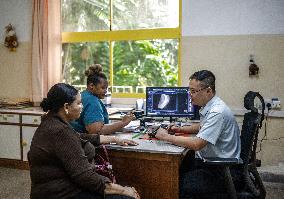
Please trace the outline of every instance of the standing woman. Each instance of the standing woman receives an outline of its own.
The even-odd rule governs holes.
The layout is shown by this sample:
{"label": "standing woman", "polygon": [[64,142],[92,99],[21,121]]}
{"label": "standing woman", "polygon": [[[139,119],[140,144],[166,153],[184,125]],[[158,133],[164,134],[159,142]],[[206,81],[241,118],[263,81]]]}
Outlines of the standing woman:
{"label": "standing woman", "polygon": [[102,65],[96,64],[89,67],[90,68],[84,72],[87,77],[87,89],[81,93],[82,99],[83,109],[79,119],[70,123],[77,132],[83,133],[87,132],[91,134],[111,134],[121,129],[132,121],[136,117],[131,113],[127,114],[123,117],[121,121],[109,124],[109,119],[107,111],[104,105],[100,99],[104,99],[106,93],[108,88],[108,83],[106,75],[102,72]]}
{"label": "standing woman", "polygon": [[107,177],[102,176],[95,172],[95,165],[90,163],[85,152],[85,141],[92,143],[88,145],[89,149],[102,143],[116,142],[122,145],[136,145],[134,141],[117,139],[113,136],[104,136],[96,134],[94,135],[79,133],[75,132],[68,122],[78,118],[82,109],[81,97],[77,90],[71,85],[60,83],[53,86],[49,91],[46,98],[42,101],[41,106],[47,114],[43,118],[33,137],[28,157],[30,166],[31,188],[31,199],[53,199],[57,198],[66,199],[100,199],[104,198],[109,199],[128,199],[132,198],[139,199],[139,196],[134,188],[130,187],[124,187],[120,185],[112,183]]}

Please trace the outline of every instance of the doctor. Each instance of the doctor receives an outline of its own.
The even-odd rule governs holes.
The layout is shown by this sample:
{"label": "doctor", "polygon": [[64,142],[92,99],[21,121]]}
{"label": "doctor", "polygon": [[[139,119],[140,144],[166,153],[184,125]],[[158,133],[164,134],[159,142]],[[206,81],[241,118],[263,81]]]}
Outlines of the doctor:
{"label": "doctor", "polygon": [[195,151],[195,159],[191,161],[192,168],[187,169],[190,171],[181,174],[180,189],[180,198],[199,198],[200,195],[205,194],[224,192],[223,177],[222,172],[217,168],[207,168],[202,162],[202,158],[214,157],[225,158],[240,158],[240,134],[237,122],[233,114],[229,108],[220,98],[216,96],[215,85],[215,75],[210,71],[206,70],[202,70],[195,73],[190,77],[189,82],[190,94],[194,105],[201,106],[200,113],[200,123],[191,126],[177,127],[171,127],[168,131],[187,133],[198,133],[193,137],[187,137],[170,135],[167,130],[160,128],[155,136],[159,139],[167,141],[179,146],[185,147]]}

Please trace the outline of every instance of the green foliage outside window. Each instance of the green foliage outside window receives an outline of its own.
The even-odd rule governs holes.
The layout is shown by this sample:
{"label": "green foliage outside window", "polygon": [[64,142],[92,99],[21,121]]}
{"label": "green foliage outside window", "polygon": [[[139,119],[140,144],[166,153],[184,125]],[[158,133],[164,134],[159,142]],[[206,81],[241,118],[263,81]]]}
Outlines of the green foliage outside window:
{"label": "green foliage outside window", "polygon": [[[166,39],[136,40],[131,38],[127,41],[113,41],[113,53],[112,57],[113,65],[113,86],[132,86],[135,93],[135,87],[140,86],[144,87],[149,86],[178,86],[178,39]],[[64,81],[74,85],[86,85],[86,79],[83,72],[92,64],[100,64],[104,67],[104,71],[110,79],[110,41],[102,41],[99,42],[62,43],[63,54],[62,59],[62,69]],[[62,0],[62,15],[63,31],[76,32],[110,30],[109,11],[109,0]],[[127,0],[115,0],[113,3],[113,14],[117,23],[123,23],[123,27],[130,30],[136,27],[140,28],[149,26],[154,24],[158,27],[165,23],[163,16],[159,16],[155,22],[155,13],[157,16],[157,9],[160,15],[167,15],[165,9],[158,9],[169,2],[164,0],[141,0],[137,1]],[[141,6],[147,10],[145,19],[145,23],[135,24],[135,20],[130,20],[129,24],[126,23],[139,11]],[[136,17],[143,21],[143,16],[140,12]],[[119,29],[118,25],[114,24],[115,29]],[[156,7],[150,5],[156,3]],[[148,20],[150,15],[153,19]]]}
{"label": "green foliage outside window", "polygon": [[177,40],[151,40],[153,41],[144,40],[142,41],[129,41],[115,42],[114,49],[114,85],[121,85],[144,86],[177,86],[177,49],[169,49],[165,47],[177,48]]}
{"label": "green foliage outside window", "polygon": [[93,42],[91,43],[66,43],[62,45],[63,55],[62,59],[63,71],[63,77],[64,81],[69,83],[73,85],[82,85],[86,84],[86,79],[84,73],[87,68],[92,64],[96,63],[100,63],[103,67],[103,69],[109,79],[109,42]]}

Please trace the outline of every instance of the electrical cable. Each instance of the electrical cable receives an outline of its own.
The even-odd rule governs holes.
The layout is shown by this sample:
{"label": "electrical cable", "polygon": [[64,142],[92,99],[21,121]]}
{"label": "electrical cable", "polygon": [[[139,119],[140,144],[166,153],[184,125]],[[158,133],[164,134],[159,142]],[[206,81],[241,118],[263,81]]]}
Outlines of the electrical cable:
{"label": "electrical cable", "polygon": [[266,104],[268,110],[266,115],[265,116],[264,132],[264,136],[259,140],[258,139],[259,146],[259,150],[255,153],[259,153],[262,149],[262,142],[265,140],[267,140],[267,125],[269,113],[271,109],[271,104],[269,103]]}
{"label": "electrical cable", "polygon": [[265,140],[274,141],[283,139],[284,138],[282,135],[281,137],[268,139],[267,136],[267,129],[268,117],[271,110],[271,105],[270,103],[266,103],[268,104],[266,105],[268,109],[268,111],[265,117],[264,130],[264,135],[259,141],[258,139],[259,146],[259,150],[255,153],[257,153],[261,152],[262,148],[262,142]]}

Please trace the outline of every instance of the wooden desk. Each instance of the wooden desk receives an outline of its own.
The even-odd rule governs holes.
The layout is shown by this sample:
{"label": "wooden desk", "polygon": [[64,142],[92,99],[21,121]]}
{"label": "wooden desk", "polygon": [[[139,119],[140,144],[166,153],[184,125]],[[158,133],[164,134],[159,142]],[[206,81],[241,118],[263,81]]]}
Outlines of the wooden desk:
{"label": "wooden desk", "polygon": [[[178,147],[161,141],[153,141],[138,139],[133,139],[140,144],[137,146],[131,146],[123,147],[115,145],[108,145],[110,157],[117,180],[119,184],[133,186],[137,189],[142,199],[179,199],[179,168],[182,160],[188,150],[182,147]],[[128,133],[129,134],[118,134],[119,137],[131,139],[132,134]]]}

